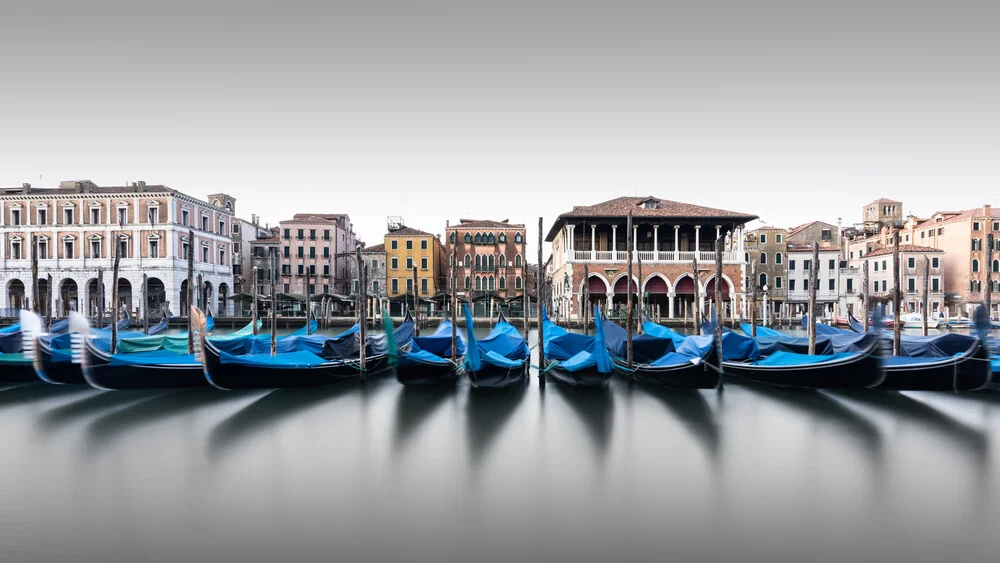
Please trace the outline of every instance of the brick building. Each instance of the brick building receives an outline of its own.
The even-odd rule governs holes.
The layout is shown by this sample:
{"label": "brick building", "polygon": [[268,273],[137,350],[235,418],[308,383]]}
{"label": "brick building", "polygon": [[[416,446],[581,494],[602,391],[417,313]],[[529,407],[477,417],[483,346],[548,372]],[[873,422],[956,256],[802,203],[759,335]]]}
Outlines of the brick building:
{"label": "brick building", "polygon": [[461,219],[457,225],[446,225],[446,255],[450,264],[452,254],[456,256],[457,266],[456,277],[460,294],[468,298],[471,292],[474,305],[474,311],[477,316],[488,314],[495,303],[506,302],[517,303],[516,309],[521,310],[519,297],[523,295],[526,279],[526,234],[524,224],[512,224],[507,221]]}
{"label": "brick building", "polygon": [[[677,318],[691,315],[696,306],[707,312],[707,301],[714,299],[715,275],[715,239],[720,236],[725,237],[722,291],[726,315],[745,314],[744,281],[746,274],[743,227],[747,222],[757,218],[753,215],[648,197],[621,197],[589,206],[576,206],[556,219],[545,239],[552,244],[552,279],[553,307],[574,319],[580,316],[583,284],[587,282],[591,302],[607,310],[623,308],[627,289],[626,261],[628,253],[632,251],[634,263],[641,257],[643,264],[642,280],[634,265],[632,285],[645,296],[647,309],[664,317]],[[633,248],[627,248],[625,228],[629,210],[633,215]],[[693,271],[693,261],[696,257],[698,261],[697,277]],[[584,264],[588,269],[588,279],[584,281]]]}
{"label": "brick building", "polygon": [[[786,299],[787,267],[787,245],[788,229],[770,226],[765,226],[746,232],[744,246],[747,267],[747,277],[744,282],[745,287],[752,289],[751,283],[756,283],[758,290],[758,310],[762,313],[758,316],[764,324],[769,324],[771,317],[781,314],[783,305]],[[765,295],[767,303],[765,307]]]}

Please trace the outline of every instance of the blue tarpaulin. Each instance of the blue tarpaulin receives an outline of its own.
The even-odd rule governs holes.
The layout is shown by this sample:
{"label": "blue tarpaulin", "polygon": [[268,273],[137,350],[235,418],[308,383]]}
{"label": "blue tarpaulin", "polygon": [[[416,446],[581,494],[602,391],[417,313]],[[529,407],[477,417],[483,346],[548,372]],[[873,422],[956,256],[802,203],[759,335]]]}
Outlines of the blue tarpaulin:
{"label": "blue tarpaulin", "polygon": [[530,353],[526,341],[517,329],[508,323],[502,314],[488,336],[480,340],[475,337],[473,319],[469,307],[465,304],[464,311],[466,319],[466,331],[469,344],[467,351],[465,362],[468,369],[474,372],[481,370],[483,362],[504,368],[512,369],[523,366]]}
{"label": "blue tarpaulin", "polygon": [[545,359],[560,361],[560,369],[571,372],[594,368],[600,373],[610,373],[612,369],[612,360],[605,344],[605,340],[599,307],[594,306],[594,315],[596,330],[595,336],[588,336],[569,332],[551,322],[543,306],[543,322],[545,334]]}

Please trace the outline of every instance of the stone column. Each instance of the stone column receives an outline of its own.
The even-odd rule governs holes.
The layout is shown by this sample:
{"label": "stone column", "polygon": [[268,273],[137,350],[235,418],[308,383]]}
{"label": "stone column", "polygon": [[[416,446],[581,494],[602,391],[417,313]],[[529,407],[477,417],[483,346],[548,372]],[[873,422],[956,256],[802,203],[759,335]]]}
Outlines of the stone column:
{"label": "stone column", "polygon": [[676,294],[671,291],[668,295],[668,317],[672,319],[675,318],[675,300]]}
{"label": "stone column", "polygon": [[[617,225],[612,225],[612,251],[616,252],[617,251],[616,234],[617,229]],[[617,257],[613,253],[612,258],[614,259]]]}
{"label": "stone column", "polygon": [[694,226],[695,232],[695,252],[700,252],[700,225],[696,225]]}
{"label": "stone column", "polygon": [[653,230],[654,228],[654,252],[653,259],[658,261],[658,254],[659,250],[658,245],[658,225],[654,225]]}
{"label": "stone column", "polygon": [[633,230],[632,237],[633,247],[629,250],[633,252],[634,253],[637,249],[637,225],[633,225]]}
{"label": "stone column", "polygon": [[596,225],[592,225],[591,242],[591,261],[596,259]]}
{"label": "stone column", "polygon": [[674,251],[675,255],[674,260],[679,260],[679,225],[674,225],[675,234]]}

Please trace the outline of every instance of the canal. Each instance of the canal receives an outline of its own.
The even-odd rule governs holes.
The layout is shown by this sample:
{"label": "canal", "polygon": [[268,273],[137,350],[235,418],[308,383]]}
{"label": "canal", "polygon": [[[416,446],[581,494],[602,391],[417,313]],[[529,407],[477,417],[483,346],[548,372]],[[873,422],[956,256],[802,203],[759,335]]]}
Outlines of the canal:
{"label": "canal", "polygon": [[1000,435],[1000,393],[965,394],[794,391],[728,383],[723,391],[675,392],[614,382],[606,392],[586,392],[537,381],[511,392],[486,394],[470,390],[464,381],[456,390],[413,390],[384,375],[365,384],[298,390],[223,392],[209,389],[144,392],[111,392],[36,384],[0,388],[0,547],[3,561],[530,561],[996,561],[999,514],[997,440]]}

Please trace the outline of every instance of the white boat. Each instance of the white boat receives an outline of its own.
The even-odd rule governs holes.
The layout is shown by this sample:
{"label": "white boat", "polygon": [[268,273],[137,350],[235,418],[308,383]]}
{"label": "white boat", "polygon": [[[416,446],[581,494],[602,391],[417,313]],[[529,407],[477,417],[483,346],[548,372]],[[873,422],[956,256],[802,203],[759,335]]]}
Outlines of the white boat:
{"label": "white boat", "polygon": [[[902,323],[902,328],[920,329],[923,325],[923,317],[918,313],[909,313],[900,315],[900,319]],[[928,328],[938,328],[941,322],[939,318],[935,317],[927,317],[927,324]]]}

